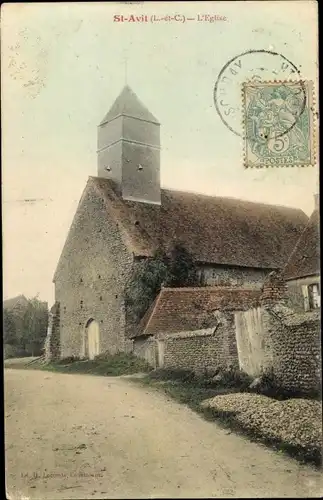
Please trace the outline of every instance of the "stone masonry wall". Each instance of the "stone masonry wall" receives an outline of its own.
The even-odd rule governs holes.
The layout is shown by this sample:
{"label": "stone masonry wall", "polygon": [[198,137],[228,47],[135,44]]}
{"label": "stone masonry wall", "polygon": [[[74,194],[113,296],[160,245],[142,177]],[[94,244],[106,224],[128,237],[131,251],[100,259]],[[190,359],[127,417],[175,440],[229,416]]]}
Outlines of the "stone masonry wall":
{"label": "stone masonry wall", "polygon": [[281,303],[287,303],[287,286],[286,282],[280,272],[272,271],[266,278],[264,282],[260,303],[263,305]]}
{"label": "stone masonry wall", "polygon": [[271,351],[272,355],[272,366],[275,377],[280,384],[287,389],[305,392],[310,392],[318,389],[321,379],[321,358],[320,317],[320,313],[317,311],[309,313],[297,314],[292,310],[280,305],[263,308],[263,322],[265,334],[270,340]]}
{"label": "stone masonry wall", "polygon": [[223,314],[220,318],[220,322],[216,328],[209,329],[192,332],[183,332],[166,336],[159,335],[158,339],[160,343],[159,349],[163,348],[163,361],[162,363],[164,368],[174,368],[191,369],[197,373],[212,370],[219,367],[226,367],[231,366],[238,367],[238,359],[232,314]]}
{"label": "stone masonry wall", "polygon": [[319,311],[299,314],[285,305],[288,304],[286,284],[278,273],[271,273],[265,282],[261,299],[261,307],[235,313],[236,330],[239,358],[239,366],[253,376],[258,376],[264,371],[272,369],[277,382],[285,389],[306,392],[311,392],[317,389],[321,382],[320,315]]}
{"label": "stone masonry wall", "polygon": [[59,302],[55,302],[51,309],[49,313],[48,325],[47,334],[45,341],[45,358],[47,361],[59,359],[60,355],[60,306]]}
{"label": "stone masonry wall", "polygon": [[121,231],[116,222],[109,216],[103,200],[96,191],[94,187],[89,185],[81,201],[63,252],[55,280],[55,299],[60,302],[60,331],[61,357],[76,356],[82,356],[84,343],[86,339],[86,326],[90,319],[97,321],[100,327],[100,352],[109,352],[114,353],[120,350],[126,350],[125,339],[125,316],[124,289],[132,271],[133,257],[128,251],[121,237]]}
{"label": "stone masonry wall", "polygon": [[198,274],[202,284],[208,286],[222,286],[226,285],[236,287],[251,288],[255,289],[256,288],[260,289],[263,285],[265,278],[271,270],[247,268],[242,268],[230,266],[204,265],[198,265]]}

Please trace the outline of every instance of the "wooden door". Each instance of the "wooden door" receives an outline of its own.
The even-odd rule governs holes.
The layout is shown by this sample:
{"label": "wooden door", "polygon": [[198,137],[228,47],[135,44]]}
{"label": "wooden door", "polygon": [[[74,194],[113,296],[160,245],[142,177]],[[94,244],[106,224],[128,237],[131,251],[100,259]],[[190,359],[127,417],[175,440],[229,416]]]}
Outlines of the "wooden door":
{"label": "wooden door", "polygon": [[100,351],[100,347],[99,328],[99,324],[95,321],[91,321],[91,322],[88,327],[88,355],[90,360],[94,359],[94,357],[98,355]]}

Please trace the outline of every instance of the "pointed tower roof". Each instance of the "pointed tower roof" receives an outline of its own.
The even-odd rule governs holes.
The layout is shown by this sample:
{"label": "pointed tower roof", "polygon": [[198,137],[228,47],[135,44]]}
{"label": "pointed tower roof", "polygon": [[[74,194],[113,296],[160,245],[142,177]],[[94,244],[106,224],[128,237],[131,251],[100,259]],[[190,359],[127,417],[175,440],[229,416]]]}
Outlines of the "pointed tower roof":
{"label": "pointed tower roof", "polygon": [[118,116],[122,115],[126,115],[135,118],[159,124],[159,122],[150,112],[139,99],[137,96],[127,84],[125,86],[104,118],[99,125],[101,125],[112,120]]}

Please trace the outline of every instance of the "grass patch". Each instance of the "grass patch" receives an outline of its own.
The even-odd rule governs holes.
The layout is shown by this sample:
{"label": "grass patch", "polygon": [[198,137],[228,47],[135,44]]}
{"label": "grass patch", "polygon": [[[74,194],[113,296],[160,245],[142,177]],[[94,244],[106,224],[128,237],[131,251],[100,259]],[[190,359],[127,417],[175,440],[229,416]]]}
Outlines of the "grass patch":
{"label": "grass patch", "polygon": [[98,356],[93,360],[83,360],[75,357],[71,357],[55,361],[47,362],[40,358],[23,364],[17,360],[17,362],[5,363],[5,367],[21,369],[35,369],[62,373],[87,374],[106,376],[111,376],[130,375],[142,372],[147,372],[152,369],[146,362],[131,354],[120,353],[113,355],[106,354]]}
{"label": "grass patch", "polygon": [[[149,372],[144,377],[135,380],[140,384],[160,389],[165,393],[181,404],[185,404],[195,411],[207,417],[210,412],[206,409],[202,408],[200,404],[203,400],[211,398],[218,395],[229,394],[245,390],[244,380],[238,379],[236,375],[236,385],[234,386],[231,381],[225,385],[219,381],[211,379],[203,375],[197,376],[191,370],[171,369],[158,369]],[[228,375],[227,381],[230,379]]]}

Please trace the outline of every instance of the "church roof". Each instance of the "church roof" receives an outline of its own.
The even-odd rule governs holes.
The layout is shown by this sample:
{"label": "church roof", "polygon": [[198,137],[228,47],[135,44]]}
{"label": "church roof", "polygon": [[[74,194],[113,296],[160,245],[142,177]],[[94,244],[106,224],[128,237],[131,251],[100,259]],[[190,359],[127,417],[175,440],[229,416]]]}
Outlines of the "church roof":
{"label": "church roof", "polygon": [[127,84],[118,96],[110,109],[103,119],[100,124],[101,125],[112,120],[118,116],[123,115],[129,116],[135,118],[154,123],[159,124],[159,122],[140,100],[137,96]]}
{"label": "church roof", "polygon": [[176,288],[163,288],[154,302],[143,317],[132,337],[146,336],[153,335],[160,333],[166,334],[187,331],[193,331],[206,328],[211,328],[216,325],[217,321],[214,312],[218,310],[227,311],[245,310],[257,304],[262,290],[225,287],[217,287],[198,287]]}
{"label": "church roof", "polygon": [[317,207],[313,212],[305,228],[295,246],[292,252],[284,270],[284,276],[286,280],[299,278],[307,276],[316,275],[320,274],[320,254],[319,231],[319,211]]}
{"label": "church roof", "polygon": [[165,189],[161,189],[161,206],[122,199],[111,180],[91,176],[89,182],[93,183],[108,206],[110,211],[123,228],[132,251],[137,256],[152,256],[157,248],[163,247],[166,252],[170,250],[175,242],[182,244],[190,253],[194,260],[203,263],[271,269],[283,268],[308,221],[308,217],[301,210],[282,206],[261,204],[233,198],[216,197]]}

